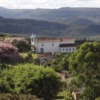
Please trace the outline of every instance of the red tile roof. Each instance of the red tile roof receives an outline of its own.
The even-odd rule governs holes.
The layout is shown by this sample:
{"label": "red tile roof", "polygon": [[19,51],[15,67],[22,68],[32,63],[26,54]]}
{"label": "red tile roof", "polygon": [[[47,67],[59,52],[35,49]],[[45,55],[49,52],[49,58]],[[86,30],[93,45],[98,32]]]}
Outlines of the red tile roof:
{"label": "red tile roof", "polygon": [[54,38],[42,37],[43,38],[38,38],[37,41],[40,42],[66,42],[69,41],[67,42],[71,41],[75,41],[75,38]]}

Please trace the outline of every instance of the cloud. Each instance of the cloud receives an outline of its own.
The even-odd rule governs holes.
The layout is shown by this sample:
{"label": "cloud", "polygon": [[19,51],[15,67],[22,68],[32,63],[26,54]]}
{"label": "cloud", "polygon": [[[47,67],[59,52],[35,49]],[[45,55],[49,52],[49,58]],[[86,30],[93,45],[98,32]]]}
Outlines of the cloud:
{"label": "cloud", "polygon": [[0,6],[10,8],[28,8],[26,9],[35,8],[53,8],[68,7],[100,7],[100,0],[8,0],[10,1],[6,0],[0,0]]}

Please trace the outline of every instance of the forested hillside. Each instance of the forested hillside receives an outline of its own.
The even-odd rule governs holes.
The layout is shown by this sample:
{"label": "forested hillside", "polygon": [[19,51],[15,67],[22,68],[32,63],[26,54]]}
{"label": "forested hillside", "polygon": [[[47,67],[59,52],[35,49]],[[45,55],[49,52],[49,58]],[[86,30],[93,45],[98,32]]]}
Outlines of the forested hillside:
{"label": "forested hillside", "polygon": [[10,33],[19,35],[30,36],[33,32],[33,34],[37,34],[39,36],[58,36],[65,37],[63,36],[72,37],[84,37],[99,36],[100,34],[100,23],[98,23],[88,20],[84,19],[80,18],[82,19],[77,19],[73,21],[69,24],[65,25],[67,24],[60,24],[53,22],[44,21],[40,20],[28,19],[14,19],[4,18],[0,17],[0,33]]}
{"label": "forested hillside", "polygon": [[0,17],[0,32],[3,33],[10,33],[22,35],[26,35],[30,36],[32,33],[40,35],[54,35],[52,36],[58,35],[67,27],[66,25],[54,23],[50,22],[37,20],[29,19],[8,19],[7,17],[7,19]]}

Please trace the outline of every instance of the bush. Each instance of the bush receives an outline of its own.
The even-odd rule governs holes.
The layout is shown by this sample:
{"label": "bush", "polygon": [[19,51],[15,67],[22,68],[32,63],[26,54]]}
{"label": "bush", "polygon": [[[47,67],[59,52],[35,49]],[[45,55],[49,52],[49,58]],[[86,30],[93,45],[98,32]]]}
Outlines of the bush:
{"label": "bush", "polygon": [[1,76],[0,81],[0,91],[3,93],[10,93],[25,94],[29,94],[29,93],[33,95],[35,95],[40,98],[44,98],[44,100],[51,100],[55,97],[61,86],[60,79],[56,74],[54,70],[50,68],[45,68],[35,67],[32,65],[27,64],[25,65],[20,65],[19,67],[15,67],[9,70],[4,70],[0,76]]}

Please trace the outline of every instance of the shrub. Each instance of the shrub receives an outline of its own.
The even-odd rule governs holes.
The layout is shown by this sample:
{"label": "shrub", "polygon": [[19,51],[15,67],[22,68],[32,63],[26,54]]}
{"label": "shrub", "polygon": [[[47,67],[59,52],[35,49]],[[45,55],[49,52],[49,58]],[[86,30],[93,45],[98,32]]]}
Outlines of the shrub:
{"label": "shrub", "polygon": [[0,91],[6,93],[7,91],[7,93],[11,92],[9,93],[25,94],[29,94],[29,93],[33,95],[35,95],[40,98],[44,98],[44,100],[51,100],[55,97],[61,86],[60,86],[61,84],[60,79],[57,75],[53,69],[49,68],[45,68],[35,67],[32,65],[27,64],[25,65],[20,65],[19,67],[15,67],[9,70],[4,70],[0,76],[1,76],[0,83]]}

